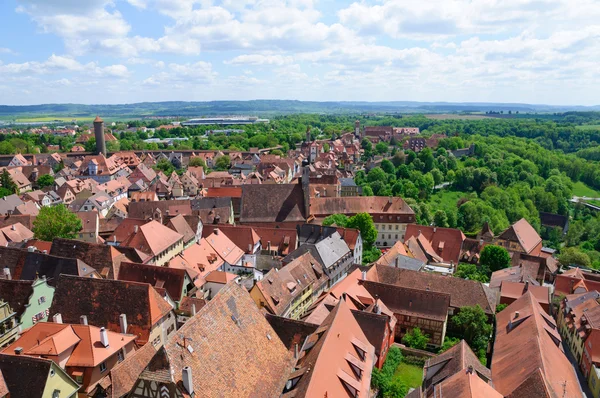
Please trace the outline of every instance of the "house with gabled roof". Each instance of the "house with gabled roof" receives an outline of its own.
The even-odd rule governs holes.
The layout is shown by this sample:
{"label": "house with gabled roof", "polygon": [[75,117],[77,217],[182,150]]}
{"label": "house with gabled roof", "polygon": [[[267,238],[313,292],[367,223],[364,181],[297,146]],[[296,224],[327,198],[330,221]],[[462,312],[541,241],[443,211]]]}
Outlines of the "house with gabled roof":
{"label": "house with gabled roof", "polygon": [[370,387],[372,370],[375,363],[375,350],[363,332],[348,306],[344,301],[340,301],[317,329],[307,337],[299,351],[294,371],[289,376],[283,392],[284,397],[314,397],[318,396],[347,397],[345,396],[370,398]]}
{"label": "house with gabled roof", "polygon": [[140,346],[149,343],[157,347],[161,346],[167,339],[175,333],[176,323],[173,309],[156,290],[151,284],[137,282],[76,277],[61,275],[58,279],[52,305],[50,309],[50,317],[60,314],[64,323],[79,323],[81,316],[86,316],[89,324],[103,326],[113,332],[121,332],[122,318],[126,320],[128,333],[137,336],[136,344]]}
{"label": "house with gabled roof", "polygon": [[8,303],[11,309],[15,314],[16,321],[21,330],[25,330],[32,326],[38,322],[48,320],[49,308],[52,302],[55,288],[49,285],[45,277],[39,277],[32,281],[24,280],[0,279],[0,300]]}
{"label": "house with gabled roof", "polygon": [[[140,374],[131,391],[131,396],[136,397],[147,396],[145,391],[156,391],[154,397],[159,398],[158,391],[151,388],[159,382],[163,391],[171,396],[215,397],[219,396],[234,397],[273,397],[280,396],[285,386],[294,363],[293,357],[245,291],[235,284],[230,284],[225,287],[209,302],[185,323],[173,338],[168,341],[164,348],[158,351],[145,370]],[[219,377],[206,377],[214,373],[217,369]]]}
{"label": "house with gabled roof", "polygon": [[505,248],[510,252],[520,252],[536,256],[540,255],[542,247],[542,239],[537,232],[526,219],[523,218],[516,222],[494,239],[494,243]]}
{"label": "house with gabled roof", "polygon": [[76,394],[80,387],[61,367],[52,360],[32,357],[28,356],[20,356],[0,354],[0,391],[4,394],[3,397],[9,396],[13,398],[42,398],[51,397],[58,392],[63,395],[60,396],[70,397]]}
{"label": "house with gabled roof", "polygon": [[65,370],[67,374],[81,386],[79,392],[86,395],[91,393],[102,378],[117,364],[121,362],[135,351],[135,342],[136,336],[130,334],[113,332],[100,327],[84,324],[64,324],[58,316],[54,322],[40,322],[22,333],[19,339],[6,348],[3,353],[8,355],[36,357],[50,359]]}
{"label": "house with gabled roof", "polygon": [[275,315],[299,319],[313,302],[326,289],[328,279],[317,260],[308,251],[280,269],[275,268],[268,272],[262,280],[257,281],[250,293],[256,304],[259,308],[263,308]]}
{"label": "house with gabled roof", "polygon": [[493,348],[493,354],[491,368],[494,387],[502,396],[514,398],[539,397],[583,397],[577,377],[571,363],[564,353],[561,346],[561,338],[554,319],[544,311],[531,292],[528,292],[496,315],[497,324]]}

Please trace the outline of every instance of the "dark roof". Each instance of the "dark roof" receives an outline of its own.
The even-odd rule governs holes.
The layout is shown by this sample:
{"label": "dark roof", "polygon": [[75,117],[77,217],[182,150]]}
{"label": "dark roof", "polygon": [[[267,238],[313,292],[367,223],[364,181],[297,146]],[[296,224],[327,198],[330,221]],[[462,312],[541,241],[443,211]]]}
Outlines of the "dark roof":
{"label": "dark roof", "polygon": [[391,310],[396,314],[421,317],[422,318],[443,321],[447,320],[448,308],[450,304],[450,295],[448,294],[425,290],[420,290],[364,280],[360,282],[364,287],[373,297],[377,297]]}
{"label": "dark roof", "polygon": [[32,287],[33,281],[12,280],[0,279],[0,298],[8,303],[13,311],[20,317],[25,310],[25,306],[29,304],[29,298],[33,293],[33,289]]}
{"label": "dark roof", "polygon": [[342,187],[353,187],[357,186],[354,180],[354,178],[340,178],[339,180]]}
{"label": "dark roof", "polygon": [[296,226],[298,237],[298,241],[299,245],[307,243],[316,243],[338,231],[336,227],[316,225],[317,224],[304,224]]}
{"label": "dark roof", "polygon": [[232,205],[231,201],[231,197],[204,197],[206,198],[195,199],[191,200],[191,206],[192,210],[197,210],[217,208],[230,208]]}
{"label": "dark roof", "polygon": [[165,288],[171,298],[178,302],[182,294],[185,282],[186,271],[184,269],[161,267],[153,265],[139,264],[127,262],[123,262],[120,267],[118,279],[124,281],[129,281],[147,283],[153,286],[161,288]]}
{"label": "dark roof", "polygon": [[118,256],[120,253],[110,246],[102,244],[90,243],[81,241],[58,238],[53,240],[50,254],[56,256],[79,259],[93,268],[104,277],[112,279],[116,278],[118,274],[118,267],[125,256]]}
{"label": "dark roof", "polygon": [[0,247],[0,263],[5,268],[10,270],[12,278],[18,280],[34,280],[39,276],[45,276],[48,280],[49,284],[54,285],[57,277],[61,274],[80,276],[86,276],[96,270],[78,259],[55,256],[38,252],[28,252],[27,250],[4,247]]}
{"label": "dark roof", "polygon": [[52,360],[22,356],[0,354],[0,369],[10,393],[11,398],[42,398],[52,364]]}
{"label": "dark roof", "polygon": [[258,222],[304,222],[306,219],[303,187],[299,184],[247,184],[242,187],[242,195],[240,221],[245,223]]}
{"label": "dark roof", "polygon": [[567,226],[569,220],[568,216],[550,213],[543,212],[539,212],[540,220],[542,225],[544,226],[559,227],[564,230]]}
{"label": "dark roof", "polygon": [[446,379],[457,373],[465,370],[470,366],[483,378],[490,382],[492,377],[490,369],[482,365],[467,343],[462,339],[457,345],[438,355],[429,359],[425,363],[424,370],[425,378],[423,387],[427,390]]}
{"label": "dark roof", "polygon": [[375,269],[370,270],[369,275],[369,279],[377,282],[416,289],[423,290],[429,289],[432,292],[446,293],[450,295],[450,306],[456,308],[479,305],[483,309],[486,314],[491,315],[495,313],[496,297],[494,293],[486,286],[479,282],[448,276],[437,275],[432,273],[409,270],[382,265],[375,265]]}
{"label": "dark roof", "polygon": [[315,332],[315,330],[320,326],[314,324],[288,318],[278,316],[267,313],[265,315],[267,320],[273,329],[277,334],[283,343],[291,352],[295,352],[297,345],[299,350],[301,349],[307,336]]}
{"label": "dark roof", "polygon": [[135,282],[90,278],[84,278],[61,275],[58,280],[49,316],[60,313],[65,323],[79,323],[81,314],[87,316],[89,324],[100,327],[104,326],[111,331],[120,332],[120,314],[126,314],[128,325],[128,333],[138,335],[138,344],[143,344],[147,341],[152,326],[156,323],[171,310],[171,306],[148,284]]}
{"label": "dark roof", "polygon": [[375,349],[375,354],[379,357],[381,353],[380,351],[384,340],[386,338],[385,334],[388,327],[389,318],[387,315],[374,313],[365,311],[351,310],[354,317],[371,345],[373,345]]}

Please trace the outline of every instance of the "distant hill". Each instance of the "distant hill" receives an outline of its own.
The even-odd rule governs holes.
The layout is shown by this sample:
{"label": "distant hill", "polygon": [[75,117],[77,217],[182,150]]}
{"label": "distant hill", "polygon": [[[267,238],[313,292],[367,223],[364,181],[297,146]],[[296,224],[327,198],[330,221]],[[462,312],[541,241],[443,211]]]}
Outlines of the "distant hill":
{"label": "distant hill", "polygon": [[510,103],[461,103],[401,101],[387,102],[322,102],[283,100],[253,100],[249,101],[171,102],[151,102],[111,105],[55,104],[48,104],[21,106],[12,106],[0,105],[0,118],[4,119],[43,116],[61,116],[79,118],[100,115],[104,117],[135,118],[151,116],[178,116],[183,117],[242,114],[257,115],[300,113],[338,113],[463,113],[494,112],[545,113],[576,111],[600,111],[600,106],[557,106]]}

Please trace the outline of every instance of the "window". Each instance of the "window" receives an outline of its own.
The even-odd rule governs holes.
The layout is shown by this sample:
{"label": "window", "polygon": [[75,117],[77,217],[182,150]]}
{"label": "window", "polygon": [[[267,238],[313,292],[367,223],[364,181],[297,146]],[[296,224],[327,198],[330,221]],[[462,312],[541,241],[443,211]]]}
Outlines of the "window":
{"label": "window", "polygon": [[106,362],[102,362],[100,365],[100,369],[101,373],[102,373],[106,372],[107,368],[106,366]]}
{"label": "window", "polygon": [[59,398],[60,396],[60,390],[56,389],[55,389],[52,394],[52,398]]}
{"label": "window", "polygon": [[45,296],[41,296],[38,300],[38,304],[41,304],[46,302],[46,300]]}
{"label": "window", "polygon": [[399,227],[396,223],[395,228],[395,230],[398,230]]}
{"label": "window", "polygon": [[124,354],[122,350],[121,349],[118,353],[118,362],[122,362],[124,359]]}
{"label": "window", "polygon": [[159,336],[158,336],[153,340],[152,345],[156,347],[160,344],[161,340],[160,334]]}

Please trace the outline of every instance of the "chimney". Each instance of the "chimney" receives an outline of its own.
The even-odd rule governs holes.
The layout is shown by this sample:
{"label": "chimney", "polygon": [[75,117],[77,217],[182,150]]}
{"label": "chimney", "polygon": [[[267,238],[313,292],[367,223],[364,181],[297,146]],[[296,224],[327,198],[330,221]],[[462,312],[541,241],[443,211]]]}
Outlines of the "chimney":
{"label": "chimney", "polygon": [[269,240],[267,243],[267,251],[270,252],[271,252],[271,243]]}
{"label": "chimney", "polygon": [[88,325],[88,320],[86,315],[81,315],[80,318],[80,324],[84,325]]}
{"label": "chimney", "polygon": [[23,348],[21,347],[16,347],[14,351],[15,353],[15,355],[21,355],[23,351]]}
{"label": "chimney", "polygon": [[252,253],[252,249],[253,247],[251,243],[249,243],[248,246],[248,253]]}
{"label": "chimney", "polygon": [[3,269],[4,279],[10,280],[12,279],[10,269],[6,267],[6,268]]}
{"label": "chimney", "polygon": [[435,226],[434,225],[433,232],[436,233],[437,227]]}
{"label": "chimney", "polygon": [[126,314],[121,314],[119,317],[120,323],[121,334],[126,334],[128,325],[127,324],[127,319]]}
{"label": "chimney", "polygon": [[[134,227],[134,233],[137,234],[139,229],[139,227],[140,226],[136,225]],[[115,238],[116,240],[116,237]]]}
{"label": "chimney", "polygon": [[193,391],[192,376],[192,370],[189,366],[185,366],[182,370],[182,379],[183,385],[185,389],[190,396],[193,396],[194,390]]}
{"label": "chimney", "polygon": [[192,316],[196,315],[196,306],[194,302],[192,305],[191,311],[192,315]]}
{"label": "chimney", "polygon": [[524,293],[528,291],[529,287],[529,281],[527,281],[525,282]]}
{"label": "chimney", "polygon": [[12,231],[16,231],[16,227],[14,223],[12,226],[11,224],[11,229]]}
{"label": "chimney", "polygon": [[102,345],[106,348],[110,347],[109,346],[108,333],[105,327],[101,327],[100,330],[100,340]]}
{"label": "chimney", "polygon": [[297,359],[299,358],[299,345],[297,342],[294,347],[294,358]]}
{"label": "chimney", "polygon": [[388,198],[388,203],[391,204],[392,204],[393,200],[393,198],[391,197]]}
{"label": "chimney", "polygon": [[466,373],[469,374],[473,374],[473,366],[471,365],[469,365],[466,370]]}
{"label": "chimney", "polygon": [[219,235],[220,230],[217,228],[215,228],[214,231],[215,235]]}
{"label": "chimney", "polygon": [[62,319],[62,315],[60,313],[56,313],[58,314],[53,315],[53,322],[56,323],[61,324],[63,323]]}
{"label": "chimney", "polygon": [[521,314],[517,311],[514,312],[514,317],[512,318],[517,319],[518,319],[520,315]]}
{"label": "chimney", "polygon": [[28,252],[35,252],[35,246],[30,246],[26,249],[28,249]]}
{"label": "chimney", "polygon": [[94,133],[96,141],[96,151],[98,155],[102,154],[106,157],[106,149],[104,133],[104,122],[98,115],[93,123],[94,127]]}
{"label": "chimney", "polygon": [[362,280],[367,280],[367,273],[366,271],[362,271]]}

